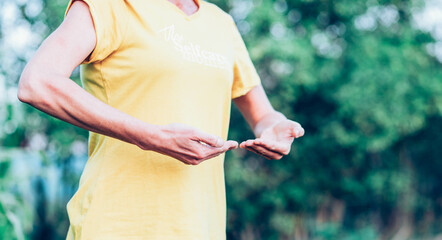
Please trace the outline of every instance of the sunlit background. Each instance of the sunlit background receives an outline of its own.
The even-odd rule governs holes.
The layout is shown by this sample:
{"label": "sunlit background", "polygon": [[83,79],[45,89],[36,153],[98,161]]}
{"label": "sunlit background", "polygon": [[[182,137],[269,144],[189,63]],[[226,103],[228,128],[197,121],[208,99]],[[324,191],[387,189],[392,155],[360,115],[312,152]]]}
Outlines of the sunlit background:
{"label": "sunlit background", "polygon": [[[366,1],[352,0],[218,0],[212,1],[234,17],[274,107],[290,118],[300,122],[306,130],[306,136],[294,142],[291,154],[280,161],[269,161],[241,150],[228,153],[225,163],[228,205],[227,239],[297,239],[343,239],[347,240],[394,239],[442,239],[442,0],[370,0]],[[61,23],[67,0],[0,0],[0,239],[64,239],[68,226],[66,204],[76,189],[80,174],[87,159],[87,132],[55,119],[19,102],[16,96],[18,80],[24,66],[44,38]],[[237,110],[232,110],[230,138],[240,141],[253,136]],[[80,83],[77,69],[71,79]]]}

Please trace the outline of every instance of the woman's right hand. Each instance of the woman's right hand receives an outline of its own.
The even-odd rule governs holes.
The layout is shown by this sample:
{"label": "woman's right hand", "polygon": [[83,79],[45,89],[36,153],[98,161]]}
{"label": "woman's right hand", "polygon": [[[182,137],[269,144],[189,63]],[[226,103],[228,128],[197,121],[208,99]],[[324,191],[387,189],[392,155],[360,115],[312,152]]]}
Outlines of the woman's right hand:
{"label": "woman's right hand", "polygon": [[192,127],[182,124],[176,123],[162,126],[158,126],[158,133],[154,141],[150,140],[144,143],[142,142],[137,144],[141,149],[155,151],[172,157],[179,160],[184,163],[190,165],[197,165],[204,161],[217,156],[229,150],[236,149],[238,146],[238,142],[229,140],[230,141],[225,141],[217,136],[206,133]]}

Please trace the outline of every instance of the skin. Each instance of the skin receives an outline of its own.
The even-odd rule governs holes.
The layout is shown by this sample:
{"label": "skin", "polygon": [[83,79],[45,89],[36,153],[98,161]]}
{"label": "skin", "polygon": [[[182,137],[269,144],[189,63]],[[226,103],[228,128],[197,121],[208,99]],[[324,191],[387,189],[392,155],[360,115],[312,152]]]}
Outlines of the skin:
{"label": "skin", "polygon": [[[150,150],[173,157],[186,164],[196,165],[206,160],[238,147],[238,143],[234,141],[225,141],[218,137],[183,124],[154,125],[141,121],[102,102],[79,86],[69,78],[72,72],[94,50],[96,43],[96,37],[92,18],[87,5],[81,1],[75,1],[72,6],[64,21],[42,44],[24,69],[19,82],[18,99],[50,115],[87,130],[119,139],[137,146],[144,150]],[[245,95],[233,100],[252,128],[257,138],[242,142],[240,146],[270,159],[279,159],[290,152],[290,147],[294,138],[302,136],[305,132],[299,124],[287,119],[271,107],[262,87],[256,87]],[[173,3],[180,2],[179,7],[188,14],[194,13],[198,6],[192,1],[169,0]]]}
{"label": "skin", "polygon": [[198,10],[198,5],[192,0],[167,0],[170,2],[174,4],[179,8],[186,14],[189,16],[197,12]]}
{"label": "skin", "polygon": [[263,89],[261,86],[257,86],[245,95],[233,100],[236,105],[252,129],[257,138],[248,140],[241,143],[240,147],[261,155],[269,159],[279,160],[285,155],[289,154],[294,138],[298,138],[304,136],[304,130],[299,123],[289,120],[282,114],[273,109]]}

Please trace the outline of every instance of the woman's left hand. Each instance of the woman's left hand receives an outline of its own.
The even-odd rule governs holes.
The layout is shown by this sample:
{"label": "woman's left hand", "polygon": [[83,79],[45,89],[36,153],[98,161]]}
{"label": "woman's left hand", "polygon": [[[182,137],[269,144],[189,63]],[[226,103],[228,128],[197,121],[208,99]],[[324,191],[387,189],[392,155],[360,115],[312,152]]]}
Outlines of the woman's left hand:
{"label": "woman's left hand", "polygon": [[302,137],[304,134],[304,130],[299,123],[287,119],[279,121],[275,124],[270,126],[263,130],[259,138],[254,139],[245,141],[240,144],[240,147],[248,150],[263,156],[268,159],[272,159],[279,160],[285,155],[289,154],[293,140],[296,138]]}

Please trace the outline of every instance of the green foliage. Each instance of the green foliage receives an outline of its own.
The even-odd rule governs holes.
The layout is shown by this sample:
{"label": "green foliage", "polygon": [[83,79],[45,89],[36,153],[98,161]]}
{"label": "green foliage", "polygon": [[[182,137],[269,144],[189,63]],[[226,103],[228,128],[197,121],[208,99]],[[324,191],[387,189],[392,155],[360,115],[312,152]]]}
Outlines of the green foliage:
{"label": "green foliage", "polygon": [[7,157],[4,153],[0,155],[0,228],[0,237],[3,239],[10,239],[25,240],[25,232],[24,227],[29,227],[31,223],[30,221],[26,221],[25,219],[30,217],[31,211],[31,207],[24,204],[21,193],[17,193],[17,185],[9,171],[11,164],[11,158]]}
{"label": "green foliage", "polygon": [[[5,48],[0,48],[0,56],[14,57],[12,68],[5,64],[0,66],[0,211],[0,239],[8,240],[17,239],[64,239],[67,231],[68,223],[66,208],[67,201],[72,195],[78,183],[79,177],[78,164],[83,164],[82,158],[76,157],[71,145],[76,142],[86,143],[87,131],[75,127],[19,102],[16,96],[16,89],[19,76],[24,67],[28,55],[33,53],[38,45],[31,46],[21,53]],[[39,33],[41,40],[48,36],[61,23],[67,2],[63,0],[34,0],[30,1],[0,1],[0,10],[12,5],[17,7],[17,20],[6,23],[0,18],[0,26],[24,26],[31,31]],[[54,187],[49,184],[50,178],[54,173],[54,168],[63,173],[62,177],[51,181],[61,181]],[[33,14],[29,9],[41,5],[41,13]],[[79,75],[77,69],[71,78],[79,84]],[[0,36],[14,33],[3,30]],[[2,91],[3,84],[6,89]],[[80,162],[75,165],[73,161]],[[40,39],[32,39],[38,42]]]}
{"label": "green foliage", "polygon": [[[407,238],[411,238],[414,232],[428,236],[441,232],[441,207],[433,200],[440,199],[441,176],[438,151],[427,153],[442,141],[428,132],[436,132],[441,121],[442,79],[439,62],[427,54],[424,45],[433,41],[431,36],[413,28],[411,12],[413,2],[409,1],[264,1],[256,2],[245,18],[240,13],[236,19],[239,28],[244,25],[250,25],[244,32],[244,37],[273,105],[289,117],[300,122],[306,130],[305,138],[295,140],[291,155],[279,162],[269,162],[250,154],[228,156],[226,164],[229,210],[229,233],[231,238],[243,238],[244,233],[250,234],[252,239],[283,239],[297,236],[302,239],[375,239],[394,236],[401,228],[409,228],[411,232]],[[386,9],[397,11],[397,20],[387,24],[379,16],[373,29],[357,29],[356,18],[373,10],[380,11]],[[230,135],[235,137],[244,134],[244,124],[237,124],[238,119],[233,118]],[[435,227],[422,227],[423,222]],[[238,3],[234,0],[232,14]],[[430,167],[422,171],[419,165]],[[300,225],[294,219],[304,219]]]}

